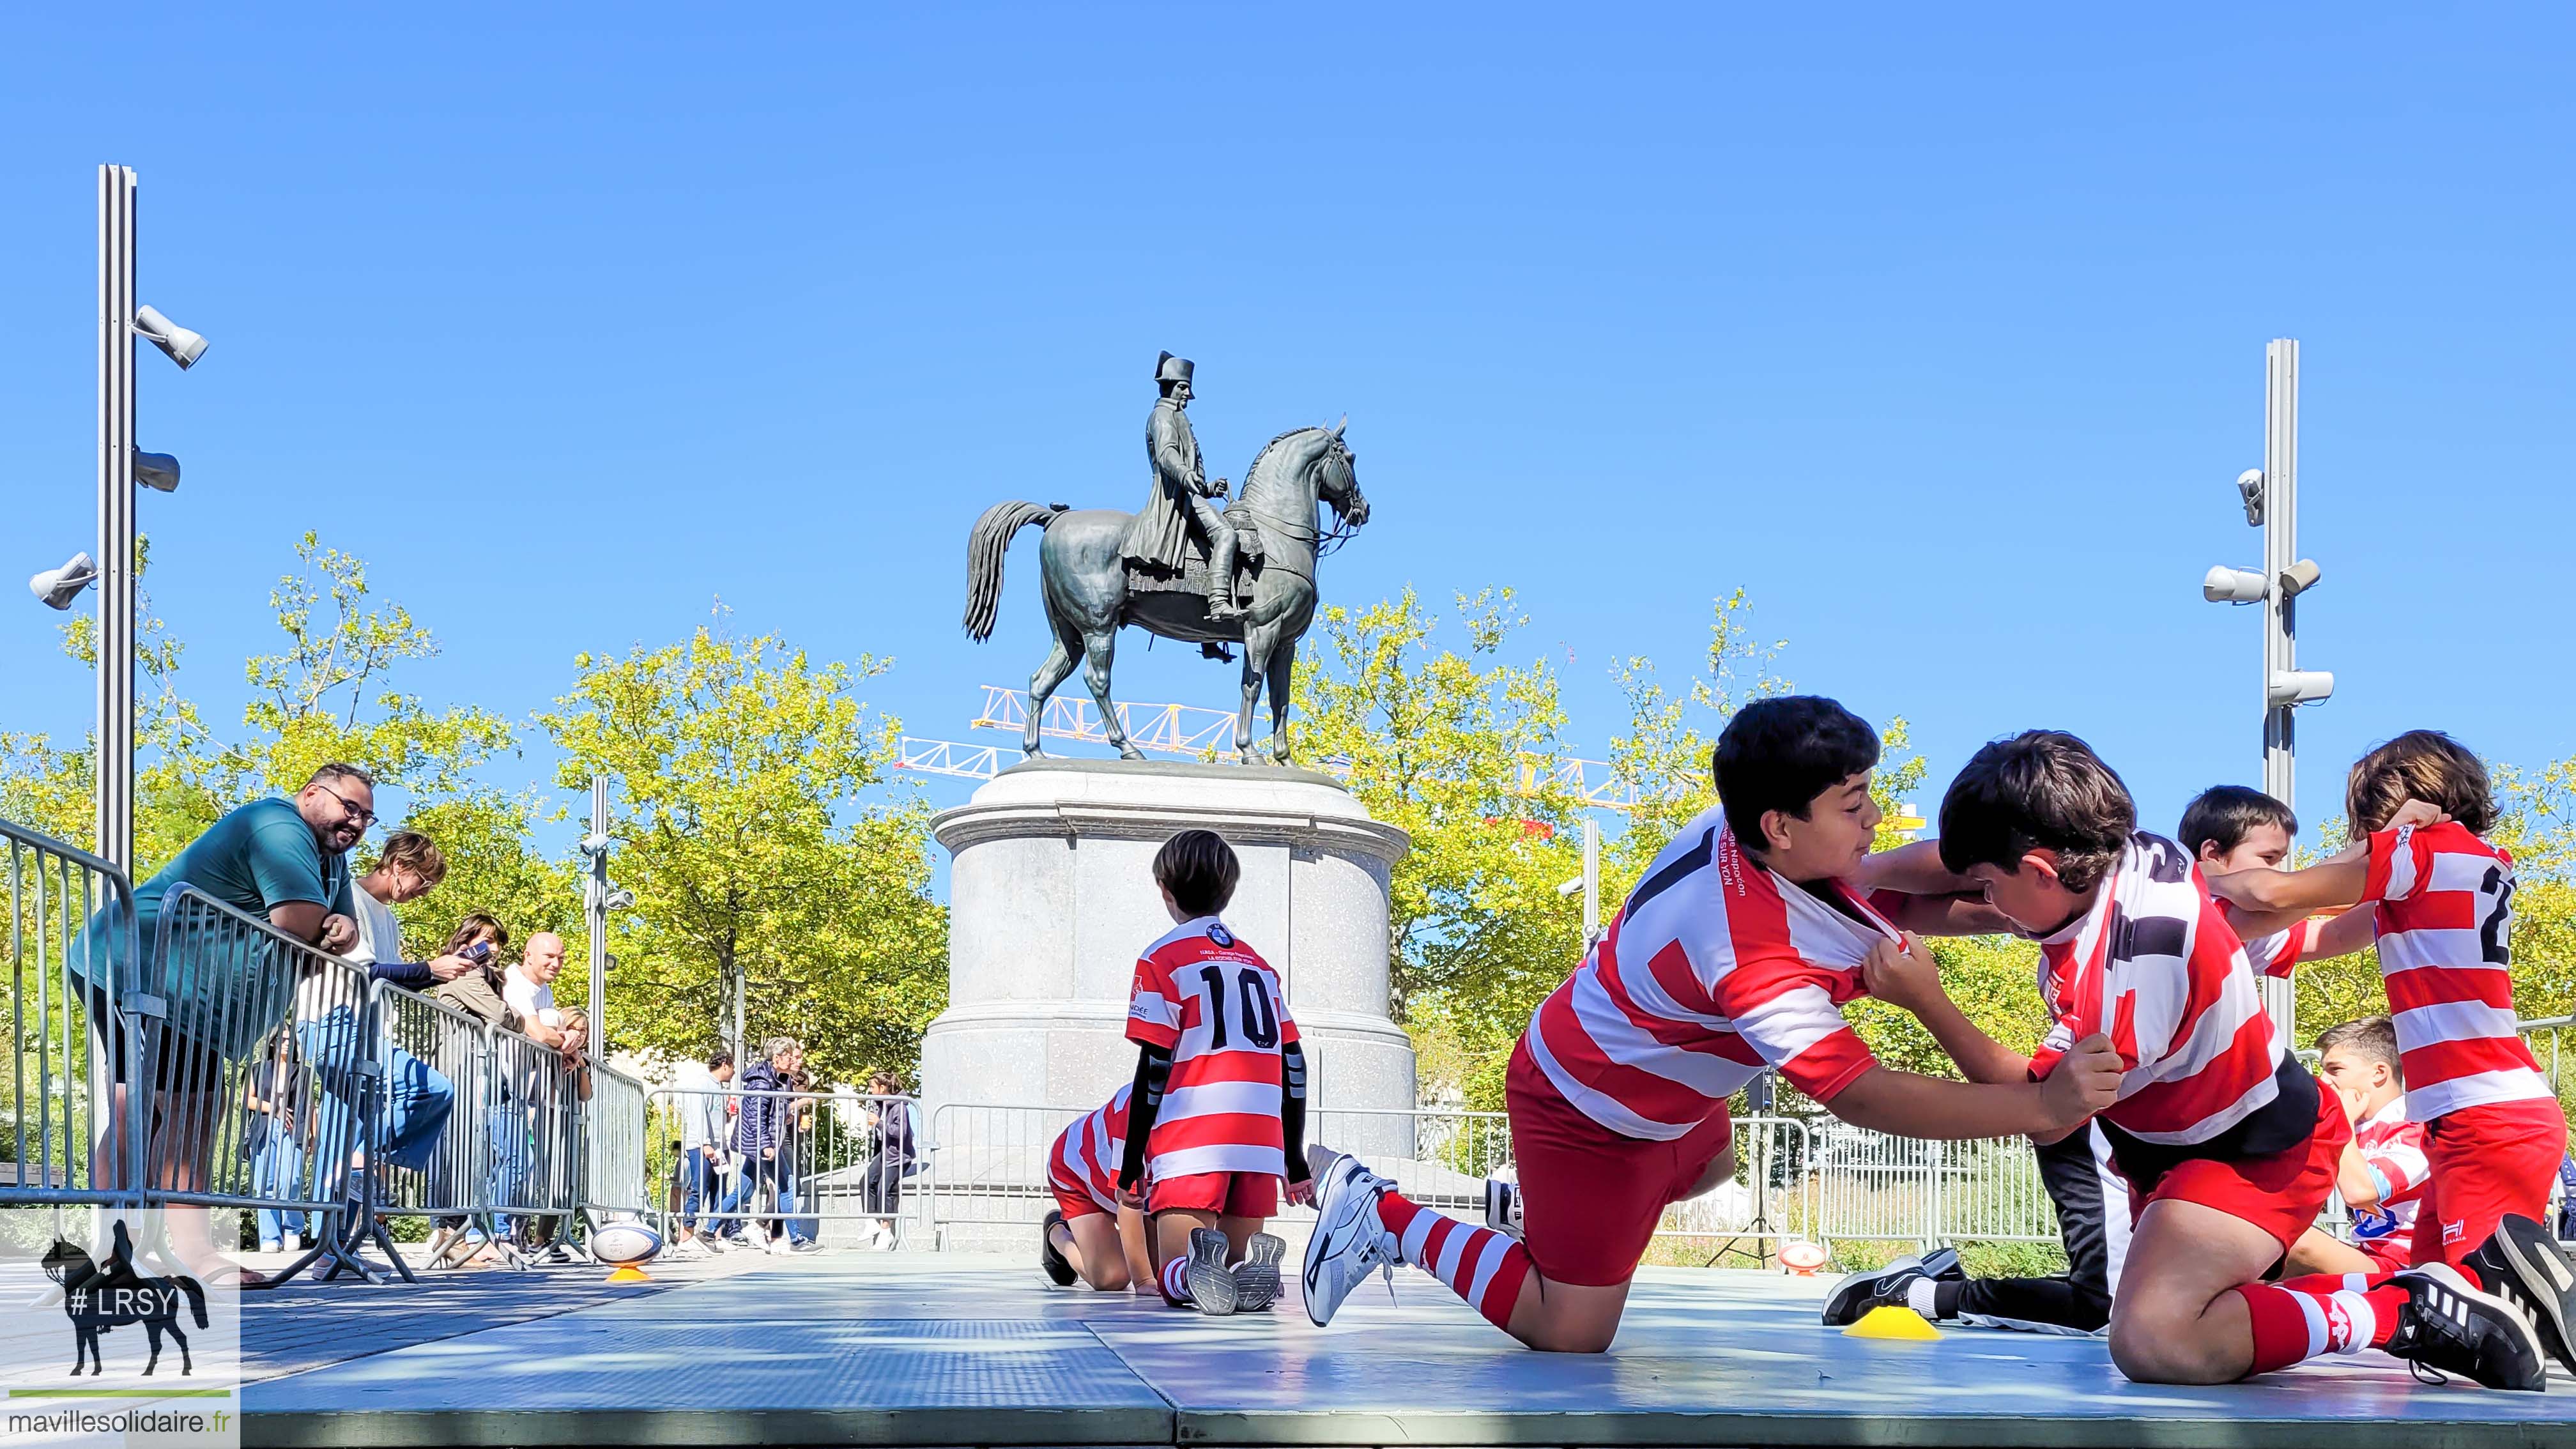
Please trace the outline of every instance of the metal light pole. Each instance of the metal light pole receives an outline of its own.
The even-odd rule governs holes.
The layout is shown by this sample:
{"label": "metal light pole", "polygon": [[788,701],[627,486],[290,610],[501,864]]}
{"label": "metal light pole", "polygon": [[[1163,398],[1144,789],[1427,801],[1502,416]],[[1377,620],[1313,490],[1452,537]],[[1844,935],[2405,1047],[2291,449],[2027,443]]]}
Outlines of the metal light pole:
{"label": "metal light pole", "polygon": [[136,526],[133,458],[135,430],[135,256],[137,180],[132,168],[103,164],[98,175],[98,458],[99,580],[96,695],[97,851],[130,876],[133,868],[135,580]]}
{"label": "metal light pole", "polygon": [[167,493],[177,488],[181,469],[175,457],[139,451],[136,445],[136,337],[147,338],[185,371],[204,353],[207,340],[136,301],[136,174],[130,167],[102,165],[98,174],[98,410],[97,492],[99,553],[94,565],[84,556],[30,581],[38,597],[50,607],[65,610],[87,582],[100,583],[96,704],[97,853],[130,875],[134,867],[133,810],[135,778],[136,482]]}
{"label": "metal light pole", "polygon": [[608,915],[634,907],[635,897],[632,891],[615,886],[608,877],[608,857],[613,840],[609,833],[608,778],[594,774],[591,783],[592,807],[590,829],[578,845],[590,864],[582,891],[589,957],[588,1013],[590,1054],[594,1062],[604,1062],[607,1038],[604,1008],[604,981],[613,964],[608,948]]}
{"label": "metal light pole", "polygon": [[[2264,559],[2260,571],[2215,566],[2204,576],[2203,593],[2208,601],[2236,604],[2260,603],[2263,611],[2263,656],[2260,676],[2264,791],[2295,810],[2295,709],[2330,697],[2334,682],[2331,672],[2299,670],[2296,651],[2296,598],[2321,581],[2321,570],[2297,550],[2298,385],[2299,344],[2293,339],[2277,339],[2268,344],[2264,468],[2241,473],[2236,486],[2249,524],[2264,530]],[[2261,983],[2267,1010],[2284,1041],[2295,1039],[2295,995],[2289,980],[2268,979]]]}

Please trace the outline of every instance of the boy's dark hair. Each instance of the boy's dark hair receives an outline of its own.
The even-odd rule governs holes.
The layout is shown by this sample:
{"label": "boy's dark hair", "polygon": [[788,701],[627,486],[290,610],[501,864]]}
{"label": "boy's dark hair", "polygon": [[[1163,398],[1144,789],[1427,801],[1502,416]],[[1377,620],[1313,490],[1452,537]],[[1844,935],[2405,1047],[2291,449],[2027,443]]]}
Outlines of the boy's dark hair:
{"label": "boy's dark hair", "polygon": [[1804,821],[1816,797],[1853,775],[1873,769],[1881,755],[1880,737],[1868,723],[1832,699],[1819,696],[1780,696],[1753,701],[1737,712],[1726,725],[1711,755],[1714,783],[1730,829],[1741,844],[1758,852],[1767,847],[1761,819],[1775,809]]}
{"label": "boy's dark hair", "polygon": [[2377,746],[2355,763],[2348,777],[2346,803],[2349,828],[2356,836],[2384,828],[2397,810],[2409,797],[2435,805],[2470,832],[2484,836],[2495,824],[2496,813],[2487,773],[2475,754],[2442,731],[2414,729]]}
{"label": "boy's dark hair", "polygon": [[2057,877],[2069,891],[2089,891],[2107,875],[2137,825],[2134,801],[2119,776],[2079,738],[2066,732],[2035,730],[1982,746],[1947,788],[1939,813],[1939,846],[1943,865],[1956,874],[1983,863],[2017,873],[2023,855],[2043,847],[2057,853]]}
{"label": "boy's dark hair", "polygon": [[2320,1054],[2330,1050],[2350,1050],[2368,1059],[2385,1063],[2390,1068],[2392,1079],[2403,1083],[2401,1053],[2391,1017],[2385,1015],[2373,1015],[2331,1027],[2317,1037],[2316,1046]]}
{"label": "boy's dark hair", "polygon": [[709,1052],[705,1060],[705,1066],[711,1072],[732,1066],[734,1062],[733,1054],[729,1049],[720,1047]]}
{"label": "boy's dark hair", "polygon": [[2298,828],[2295,814],[2287,805],[2263,792],[2245,786],[2221,785],[2206,790],[2185,808],[2176,840],[2196,858],[2206,844],[2222,856],[2236,849],[2257,826],[2276,825],[2294,838]]}
{"label": "boy's dark hair", "polygon": [[1170,838],[1157,853],[1151,869],[1156,883],[1169,891],[1177,907],[1195,917],[1219,913],[1229,903],[1240,876],[1240,863],[1231,848],[1214,832],[1193,828]]}

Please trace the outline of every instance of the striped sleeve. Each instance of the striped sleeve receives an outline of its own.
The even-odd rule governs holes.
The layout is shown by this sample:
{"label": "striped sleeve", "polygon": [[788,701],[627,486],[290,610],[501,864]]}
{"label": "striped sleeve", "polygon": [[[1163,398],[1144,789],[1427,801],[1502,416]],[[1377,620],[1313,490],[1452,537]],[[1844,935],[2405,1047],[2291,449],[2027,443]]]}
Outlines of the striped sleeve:
{"label": "striped sleeve", "polygon": [[2366,901],[2403,901],[2415,895],[2426,883],[2431,847],[2414,826],[2402,826],[2369,834],[2368,867],[2362,899]]}
{"label": "striped sleeve", "polygon": [[1819,1102],[1828,1102],[1877,1063],[1835,1004],[1830,987],[1834,974],[1792,956],[1743,961],[1719,979],[1711,997],[1745,1042],[1803,1093]]}
{"label": "striped sleeve", "polygon": [[2411,1130],[2363,1149],[2362,1158],[2383,1186],[2382,1207],[2391,1207],[2420,1199],[2429,1176],[2429,1161],[2420,1124],[2407,1124]]}
{"label": "striped sleeve", "polygon": [[1151,956],[1139,958],[1132,987],[1126,1032],[1127,1040],[1169,1051],[1176,1048],[1182,1033],[1182,1005],[1168,969]]}
{"label": "striped sleeve", "polygon": [[2260,976],[2288,979],[2299,964],[2315,949],[2321,922],[2313,918],[2298,922],[2284,930],[2243,942],[2249,963]]}

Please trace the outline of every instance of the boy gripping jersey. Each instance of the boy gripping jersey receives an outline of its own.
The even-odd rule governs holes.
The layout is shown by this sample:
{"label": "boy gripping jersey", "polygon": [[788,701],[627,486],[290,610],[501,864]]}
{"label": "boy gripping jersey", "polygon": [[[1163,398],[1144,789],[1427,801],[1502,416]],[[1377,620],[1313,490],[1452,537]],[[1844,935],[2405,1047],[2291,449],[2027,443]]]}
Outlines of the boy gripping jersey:
{"label": "boy gripping jersey", "polygon": [[[2056,1022],[2032,1063],[2033,1080],[2043,1077],[2077,1040],[2107,1033],[2126,1066],[2119,1100],[2100,1115],[2107,1122],[2141,1141],[2172,1146],[2207,1144],[2275,1104],[2285,1055],[2262,1008],[2252,968],[2189,857],[2171,842],[2142,832],[2133,836],[2087,913],[2043,943],[2039,985]],[[2297,1113],[2303,1128],[2315,1103],[2309,1101]]]}
{"label": "boy gripping jersey", "polygon": [[2378,1207],[2354,1214],[2354,1238],[2367,1254],[2387,1265],[2401,1267],[2411,1262],[2411,1242],[2421,1198],[2430,1170],[2424,1126],[2410,1120],[2407,1098],[2401,1094],[2355,1125],[2355,1146],[2383,1189]]}
{"label": "boy gripping jersey", "polygon": [[[1123,1146],[1129,1130],[1128,1106],[1133,1084],[1121,1084],[1106,1104],[1074,1122],[1055,1141],[1050,1156],[1050,1183],[1068,1219],[1092,1211],[1114,1215],[1118,1206],[1115,1190]],[[1091,1205],[1083,1212],[1074,1210],[1083,1202]]]}
{"label": "boy gripping jersey", "polygon": [[1168,1087],[1152,1122],[1144,1176],[1162,1181],[1213,1173],[1285,1174],[1282,1047],[1300,1040],[1275,971],[1211,914],[1183,923],[1149,947],[1137,963],[1126,1035],[1130,1041],[1167,1050],[1173,1055]]}
{"label": "boy gripping jersey", "polygon": [[2555,1101],[2518,1031],[2509,972],[2514,879],[2512,858],[2453,821],[2425,827],[2404,827],[2371,833],[2365,900],[2379,902],[2374,917],[2381,965],[2399,1044],[2410,1116],[2426,1123],[2462,1108],[2500,1102]]}
{"label": "boy gripping jersey", "polygon": [[1695,819],[1660,853],[1579,969],[1539,1006],[1522,1041],[1550,1085],[1593,1123],[1625,1137],[1656,1141],[1681,1140],[1714,1114],[1723,1117],[1728,1097],[1773,1066],[1818,1102],[1828,1100],[1873,1066],[1875,1060],[1839,1011],[1841,1004],[1863,994],[1858,971],[1872,943],[1898,934],[1879,912],[1837,881],[1830,884],[1854,914],[1847,914],[1748,858],[1715,807]]}

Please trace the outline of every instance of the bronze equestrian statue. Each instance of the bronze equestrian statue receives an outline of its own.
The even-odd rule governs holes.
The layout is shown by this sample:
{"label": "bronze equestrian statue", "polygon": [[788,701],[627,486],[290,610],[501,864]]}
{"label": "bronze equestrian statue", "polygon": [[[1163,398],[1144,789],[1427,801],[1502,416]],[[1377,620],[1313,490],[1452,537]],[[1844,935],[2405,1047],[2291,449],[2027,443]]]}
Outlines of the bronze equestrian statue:
{"label": "bronze equestrian statue", "polygon": [[[1271,701],[1271,755],[1283,766],[1290,757],[1285,727],[1295,647],[1315,617],[1317,560],[1324,547],[1366,523],[1369,512],[1341,426],[1293,428],[1265,445],[1244,477],[1239,497],[1221,512],[1211,500],[1225,496],[1225,480],[1207,481],[1185,409],[1192,395],[1193,364],[1164,352],[1156,365],[1159,396],[1146,432],[1154,491],[1140,514],[1011,501],[982,514],[970,534],[965,629],[978,643],[990,636],[997,616],[1008,542],[1026,524],[1042,526],[1040,587],[1054,640],[1050,655],[1031,677],[1023,751],[1038,757],[1044,703],[1080,661],[1110,742],[1128,759],[1145,758],[1126,738],[1110,693],[1115,636],[1129,623],[1166,638],[1199,644],[1221,659],[1223,644],[1240,642],[1245,653],[1234,747],[1246,764],[1261,762],[1252,747],[1252,714],[1265,684]],[[1319,526],[1318,502],[1330,504],[1340,526],[1330,534]]]}

